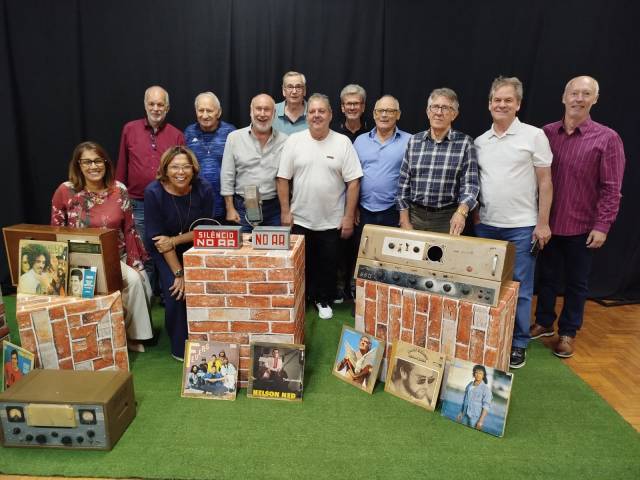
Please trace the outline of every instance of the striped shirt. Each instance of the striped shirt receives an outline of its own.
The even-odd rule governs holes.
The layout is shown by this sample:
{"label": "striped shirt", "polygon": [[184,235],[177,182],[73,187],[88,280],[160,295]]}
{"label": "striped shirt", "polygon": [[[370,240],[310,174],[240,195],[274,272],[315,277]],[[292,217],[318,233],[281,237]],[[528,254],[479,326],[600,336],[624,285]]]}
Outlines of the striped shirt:
{"label": "striped shirt", "polygon": [[406,210],[411,203],[434,208],[440,208],[465,203],[471,210],[477,205],[476,199],[479,191],[477,157],[473,139],[464,133],[451,129],[441,142],[433,141],[429,130],[415,134],[410,139],[401,165],[396,203],[399,210]]}
{"label": "striped shirt", "polygon": [[554,196],[550,218],[550,227],[554,235],[577,235],[596,230],[604,233],[608,232],[617,215],[621,196],[620,192],[624,169],[625,158],[622,140],[614,130],[589,119],[579,125],[571,135],[566,134],[562,120],[546,125],[543,129],[549,140],[554,159],[551,169],[554,192]]}

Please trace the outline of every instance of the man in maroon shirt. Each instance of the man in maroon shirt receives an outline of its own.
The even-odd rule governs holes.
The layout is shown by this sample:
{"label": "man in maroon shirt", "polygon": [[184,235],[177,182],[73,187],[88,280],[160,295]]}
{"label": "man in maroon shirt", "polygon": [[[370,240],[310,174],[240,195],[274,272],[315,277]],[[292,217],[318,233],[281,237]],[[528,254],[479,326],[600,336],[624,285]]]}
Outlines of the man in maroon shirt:
{"label": "man in maroon shirt", "polygon": [[605,243],[609,230],[617,215],[621,196],[620,192],[625,162],[623,144],[618,134],[610,128],[592,121],[589,114],[591,107],[598,101],[599,85],[593,77],[581,76],[569,81],[565,88],[562,101],[565,106],[564,120],[544,126],[544,130],[549,140],[554,160],[551,168],[554,193],[554,199],[550,216],[550,225],[553,236],[550,242],[541,253],[539,289],[535,323],[530,329],[531,339],[554,335],[556,294],[559,290],[558,279],[564,272],[565,282],[564,305],[558,319],[558,330],[559,338],[554,350],[555,355],[562,358],[572,357],[574,350],[575,337],[582,324],[593,251]]}
{"label": "man in maroon shirt", "polygon": [[[126,186],[133,206],[135,226],[141,238],[144,238],[144,188],[155,179],[161,156],[167,149],[177,145],[185,145],[182,132],[173,126],[165,122],[170,105],[168,92],[159,86],[151,86],[145,92],[144,96],[145,118],[132,121],[125,124],[122,132],[115,178]],[[152,285],[155,285],[152,261],[144,264]]]}

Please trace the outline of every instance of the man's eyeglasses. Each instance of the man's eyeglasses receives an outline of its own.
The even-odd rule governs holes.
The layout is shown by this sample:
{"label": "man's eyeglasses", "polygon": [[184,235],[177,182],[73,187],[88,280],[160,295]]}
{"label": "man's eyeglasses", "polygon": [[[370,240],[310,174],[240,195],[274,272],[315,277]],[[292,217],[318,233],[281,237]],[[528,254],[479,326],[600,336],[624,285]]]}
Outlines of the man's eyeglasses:
{"label": "man's eyeglasses", "polygon": [[393,109],[389,108],[385,109],[381,108],[379,109],[374,109],[374,113],[378,114],[379,115],[387,114],[388,115],[392,115],[398,112],[398,109]]}
{"label": "man's eyeglasses", "polygon": [[343,106],[350,108],[356,108],[360,106],[364,102],[345,102],[347,103],[343,103]]}
{"label": "man's eyeglasses", "polygon": [[300,91],[304,90],[305,86],[306,85],[298,84],[294,85],[288,84],[286,86],[285,84],[285,89],[290,92],[298,90],[299,91]]}
{"label": "man's eyeglasses", "polygon": [[94,159],[81,159],[79,160],[79,164],[83,167],[88,167],[92,165],[92,164],[99,167],[104,166],[105,162],[105,160],[101,158],[96,158]]}
{"label": "man's eyeglasses", "polygon": [[429,110],[433,113],[438,113],[440,112],[444,114],[446,114],[456,111],[453,107],[445,105],[441,105],[433,104],[429,106]]}

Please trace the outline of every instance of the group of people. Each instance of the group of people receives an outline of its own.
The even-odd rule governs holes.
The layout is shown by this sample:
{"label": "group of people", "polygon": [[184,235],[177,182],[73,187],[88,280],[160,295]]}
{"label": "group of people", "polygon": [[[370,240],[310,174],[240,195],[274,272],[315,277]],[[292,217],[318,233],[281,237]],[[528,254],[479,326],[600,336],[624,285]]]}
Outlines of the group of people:
{"label": "group of people", "polygon": [[212,354],[209,361],[205,358],[201,358],[201,363],[192,365],[188,374],[186,387],[219,396],[236,391],[237,381],[237,369],[229,360],[224,351],[220,351],[218,356]]}
{"label": "group of people", "polygon": [[[258,187],[265,225],[291,225],[292,233],[305,235],[306,291],[322,319],[332,318],[331,302],[349,292],[359,236],[365,223],[426,230],[461,235],[471,214],[477,236],[512,241],[516,247],[515,278],[520,286],[510,364],[514,368],[524,366],[529,339],[554,335],[555,303],[560,268],[566,279],[564,306],[558,320],[559,339],[553,353],[564,358],[573,354],[575,336],[581,325],[593,250],[602,246],[618,211],[625,158],[621,138],[612,130],[590,119],[590,110],[600,97],[597,80],[586,75],[570,79],[561,98],[566,110],[562,119],[541,129],[521,122],[517,116],[523,100],[523,84],[516,78],[497,77],[489,89],[488,107],[493,124],[476,140],[452,127],[460,111],[458,96],[449,88],[433,89],[425,105],[429,128],[412,136],[397,127],[402,113],[397,98],[386,94],[375,101],[371,130],[364,118],[366,92],[360,85],[347,85],[340,94],[342,121],[335,121],[328,96],[316,93],[306,98],[306,77],[292,70],[282,77],[282,102],[263,92],[250,100],[250,126],[239,129],[221,120],[222,109],[218,98],[211,92],[200,93],[195,100],[196,121],[182,132],[165,121],[169,110],[169,94],[160,86],[150,86],[144,94],[145,117],[124,125],[116,170],[104,149],[91,141],[78,145],[69,165],[69,180],[60,186],[53,197],[52,224],[82,227],[103,226],[120,229],[128,335],[134,348],[152,335],[148,313],[148,297],[156,272],[165,302],[165,322],[174,358],[182,359],[187,331],[182,255],[192,241],[191,224],[204,217],[242,225],[245,231],[252,230],[245,213],[244,193],[247,186]],[[536,248],[541,249],[540,286],[535,322],[531,327],[531,305]],[[338,266],[343,273],[342,292],[336,292]]]}

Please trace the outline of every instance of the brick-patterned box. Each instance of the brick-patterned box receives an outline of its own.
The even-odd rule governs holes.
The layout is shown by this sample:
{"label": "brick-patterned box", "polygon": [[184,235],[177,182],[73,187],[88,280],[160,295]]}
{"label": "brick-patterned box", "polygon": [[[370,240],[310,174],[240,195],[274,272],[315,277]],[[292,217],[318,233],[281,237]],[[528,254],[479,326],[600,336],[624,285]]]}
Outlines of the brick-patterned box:
{"label": "brick-patterned box", "polygon": [[5,307],[1,291],[0,292],[0,348],[3,340],[11,341],[9,327],[6,317]]}
{"label": "brick-patterned box", "polygon": [[17,300],[17,321],[22,347],[34,353],[37,367],[49,369],[102,370],[120,370],[129,371],[129,366],[124,318],[120,292],[116,291],[112,294],[88,299],[69,297],[36,296],[19,294]]}
{"label": "brick-patterned box", "polygon": [[189,338],[195,340],[232,342],[241,344],[239,374],[242,387],[247,385],[250,358],[249,343],[253,337],[259,335],[261,342],[267,335],[274,335],[274,341],[296,343],[303,343],[305,306],[304,263],[304,236],[291,235],[291,248],[287,250],[254,250],[246,234],[241,248],[232,250],[191,249],[184,253],[185,284]]}
{"label": "brick-patterned box", "polygon": [[505,283],[501,290],[498,307],[492,307],[444,297],[423,292],[372,281],[357,279],[355,327],[382,339],[386,344],[384,359],[385,363],[393,341],[397,339],[446,354],[448,358],[455,357],[503,370],[508,370],[510,353],[519,283],[510,281]]}

